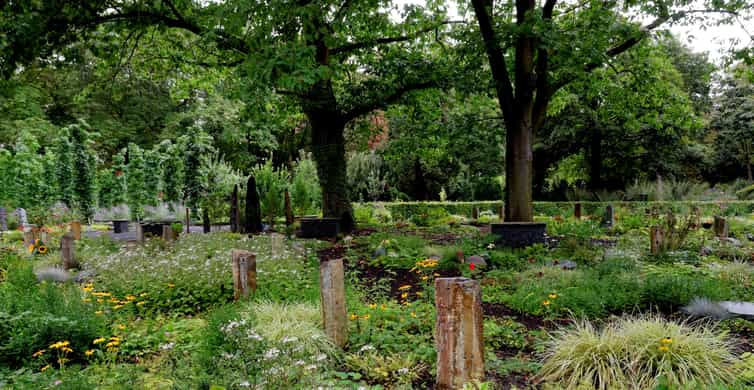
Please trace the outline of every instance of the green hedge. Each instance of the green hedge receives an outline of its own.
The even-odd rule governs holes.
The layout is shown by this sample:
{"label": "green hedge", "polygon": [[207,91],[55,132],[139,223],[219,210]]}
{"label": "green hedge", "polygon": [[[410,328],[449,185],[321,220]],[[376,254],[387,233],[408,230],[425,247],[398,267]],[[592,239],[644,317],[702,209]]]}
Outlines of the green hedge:
{"label": "green hedge", "polygon": [[[698,207],[703,216],[722,215],[730,216],[754,213],[754,201],[713,201],[630,201],[596,202],[591,201],[577,202],[534,202],[534,215],[554,216],[558,215],[565,216],[573,215],[574,203],[582,203],[582,215],[602,215],[607,204],[611,204],[619,211],[631,213],[646,213],[648,209],[656,208],[660,212],[672,211],[683,214],[690,212],[694,207]],[[384,206],[396,219],[407,219],[415,215],[425,213],[432,209],[441,208],[454,215],[471,216],[474,208],[478,207],[480,212],[491,212],[497,215],[499,208],[504,204],[500,201],[451,202],[428,201],[430,202],[381,202],[359,203],[358,207],[375,207]]]}

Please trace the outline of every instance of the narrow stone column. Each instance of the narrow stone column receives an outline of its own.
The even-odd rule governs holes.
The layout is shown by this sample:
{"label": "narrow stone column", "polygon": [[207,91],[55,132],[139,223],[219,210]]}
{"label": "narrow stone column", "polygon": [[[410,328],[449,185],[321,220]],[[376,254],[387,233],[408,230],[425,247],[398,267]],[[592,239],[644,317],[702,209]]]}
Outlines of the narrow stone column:
{"label": "narrow stone column", "polygon": [[63,264],[63,268],[66,270],[79,267],[78,261],[75,258],[75,254],[74,247],[75,243],[73,235],[71,233],[67,233],[62,236],[61,241],[61,256]]}
{"label": "narrow stone column", "polygon": [[236,233],[240,232],[239,206],[238,189],[238,185],[236,184],[233,189],[230,200],[230,224],[231,232]]}
{"label": "narrow stone column", "polygon": [[453,278],[436,278],[435,283],[436,318],[435,337],[437,356],[437,372],[436,381],[438,389],[461,389],[464,384],[476,379],[481,380],[484,376],[483,319],[481,304],[481,289],[478,281],[460,277]]}
{"label": "narrow stone column", "polygon": [[74,241],[75,240],[81,240],[81,231],[82,231],[81,227],[81,223],[78,221],[72,221],[70,224],[70,230],[73,236]]}
{"label": "narrow stone column", "polygon": [[580,220],[582,215],[582,205],[580,202],[576,202],[574,206],[574,217],[578,220]]}
{"label": "narrow stone column", "polygon": [[716,236],[720,238],[727,238],[729,231],[729,226],[727,221],[724,217],[716,216],[714,218],[714,231]]}
{"label": "narrow stone column", "polygon": [[650,247],[652,255],[657,255],[661,253],[663,246],[664,234],[662,227],[656,226],[650,227]]}
{"label": "narrow stone column", "polygon": [[141,223],[137,223],[136,226],[136,241],[140,243],[143,243],[145,240],[145,238],[143,226]]}
{"label": "narrow stone column", "polygon": [[162,228],[162,239],[167,242],[171,242],[175,240],[175,234],[171,225],[163,225]]}
{"label": "narrow stone column", "polygon": [[190,232],[191,221],[190,220],[190,209],[187,207],[186,206],[185,213],[185,230],[186,234],[189,234]]}
{"label": "narrow stone column", "polygon": [[250,294],[255,292],[257,288],[256,255],[255,253],[243,250],[234,249],[231,253],[232,257],[232,267],[234,291],[234,299],[247,298]]}
{"label": "narrow stone column", "polygon": [[347,312],[345,298],[344,273],[343,259],[337,259],[320,263],[320,271],[321,309],[324,328],[326,334],[334,343],[340,347],[344,347],[347,341]]}

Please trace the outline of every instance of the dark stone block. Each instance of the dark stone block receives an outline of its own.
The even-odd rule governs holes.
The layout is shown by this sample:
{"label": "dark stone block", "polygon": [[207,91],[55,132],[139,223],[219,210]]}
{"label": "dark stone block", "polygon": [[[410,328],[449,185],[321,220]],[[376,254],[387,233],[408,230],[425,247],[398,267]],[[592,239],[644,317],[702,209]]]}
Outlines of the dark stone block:
{"label": "dark stone block", "polygon": [[114,220],[112,221],[113,225],[113,229],[114,233],[118,234],[121,233],[125,233],[129,231],[129,223],[131,223],[127,220]]}
{"label": "dark stone block", "polygon": [[496,243],[506,247],[519,248],[530,246],[534,244],[547,242],[545,233],[546,223],[530,222],[504,222],[506,223],[491,224],[491,234],[498,236]]}
{"label": "dark stone block", "polygon": [[340,222],[338,218],[301,218],[300,223],[301,227],[299,236],[303,238],[333,238],[338,236],[340,232]]}
{"label": "dark stone block", "polygon": [[171,223],[158,223],[153,222],[149,223],[142,223],[141,225],[142,231],[145,237],[150,235],[153,237],[162,237],[163,226],[171,226]]}

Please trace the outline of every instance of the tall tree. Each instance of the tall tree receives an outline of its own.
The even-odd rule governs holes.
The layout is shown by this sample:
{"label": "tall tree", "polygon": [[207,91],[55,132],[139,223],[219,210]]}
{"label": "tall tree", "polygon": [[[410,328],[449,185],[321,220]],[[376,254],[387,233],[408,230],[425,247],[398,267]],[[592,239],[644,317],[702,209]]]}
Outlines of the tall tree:
{"label": "tall tree", "polygon": [[[585,1],[574,4],[550,0],[541,3],[535,0],[517,0],[509,2],[494,2],[490,0],[471,0],[494,82],[494,87],[504,119],[506,130],[506,221],[532,222],[533,141],[535,132],[544,124],[549,104],[555,93],[584,74],[606,66],[614,58],[630,49],[663,24],[706,12],[716,12],[733,18],[738,11],[754,9],[754,5],[736,1],[703,1],[709,9],[695,9],[692,1],[652,1],[646,0],[627,3],[621,2]],[[643,26],[620,14],[628,9],[638,15],[655,18]]]}
{"label": "tall tree", "polygon": [[439,10],[440,3],[429,2],[429,9],[413,5],[405,7],[400,18],[396,18],[390,0],[366,1],[345,0],[252,2],[233,0],[223,2],[102,0],[84,2],[69,0],[42,2],[28,0],[4,4],[0,15],[4,21],[3,29],[9,31],[3,50],[2,72],[6,77],[14,72],[18,64],[28,63],[40,56],[49,56],[58,49],[103,25],[119,27],[138,32],[156,26],[162,30],[173,30],[189,37],[187,45],[176,45],[169,54],[178,56],[177,61],[220,67],[235,67],[249,88],[255,84],[267,85],[296,102],[307,118],[311,131],[310,145],[317,167],[323,200],[322,205],[324,216],[341,218],[344,230],[349,230],[354,223],[346,182],[346,164],[343,135],[346,124],[358,117],[396,101],[409,91],[436,85],[446,67],[438,65],[444,57],[437,51],[444,47],[438,34],[448,22]]}

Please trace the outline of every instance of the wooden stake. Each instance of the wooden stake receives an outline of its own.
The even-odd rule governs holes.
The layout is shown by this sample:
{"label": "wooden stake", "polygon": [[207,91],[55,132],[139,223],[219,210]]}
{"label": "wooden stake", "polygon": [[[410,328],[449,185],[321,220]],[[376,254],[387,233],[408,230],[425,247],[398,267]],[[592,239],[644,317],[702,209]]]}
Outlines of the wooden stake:
{"label": "wooden stake", "polygon": [[234,249],[231,253],[232,257],[232,267],[234,290],[234,299],[237,300],[241,298],[248,298],[250,294],[255,292],[257,288],[256,255],[255,253],[243,250]]}
{"label": "wooden stake", "polygon": [[294,219],[289,191],[286,189],[284,193],[285,210],[286,226],[291,226],[293,223]]}
{"label": "wooden stake", "polygon": [[74,240],[81,240],[81,223],[78,221],[72,221],[70,224],[70,228],[71,232],[73,235]]}
{"label": "wooden stake", "polygon": [[714,218],[714,231],[716,236],[720,238],[727,238],[729,231],[729,226],[727,221],[724,217],[716,216]]}
{"label": "wooden stake", "polygon": [[79,267],[78,261],[75,258],[75,254],[74,250],[75,242],[73,235],[70,233],[65,233],[61,239],[61,256],[63,264],[63,268],[66,270]]}
{"label": "wooden stake", "polygon": [[345,298],[344,273],[343,259],[332,260],[321,262],[320,270],[321,309],[325,333],[334,343],[340,347],[344,347],[347,340],[347,312]]}
{"label": "wooden stake", "polygon": [[582,206],[580,202],[576,202],[574,206],[574,217],[578,220],[582,219],[581,218],[582,212]]}
{"label": "wooden stake", "polygon": [[650,229],[650,237],[651,255],[657,255],[661,253],[663,248],[664,233],[662,227],[656,226],[652,226]]}
{"label": "wooden stake", "polygon": [[483,318],[481,304],[481,289],[478,281],[460,277],[435,279],[436,322],[435,333],[435,339],[437,355],[437,374],[436,381],[438,389],[458,389],[463,388],[464,384],[476,379],[481,380],[484,376]]}
{"label": "wooden stake", "polygon": [[190,233],[190,209],[187,207],[186,206],[185,213],[186,214],[185,221],[185,230],[186,234]]}

